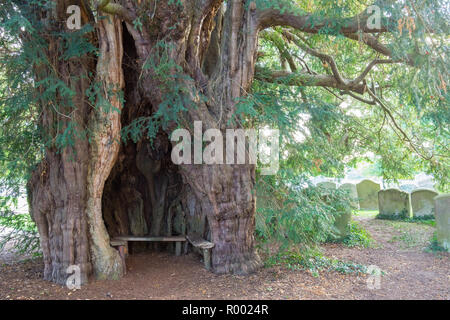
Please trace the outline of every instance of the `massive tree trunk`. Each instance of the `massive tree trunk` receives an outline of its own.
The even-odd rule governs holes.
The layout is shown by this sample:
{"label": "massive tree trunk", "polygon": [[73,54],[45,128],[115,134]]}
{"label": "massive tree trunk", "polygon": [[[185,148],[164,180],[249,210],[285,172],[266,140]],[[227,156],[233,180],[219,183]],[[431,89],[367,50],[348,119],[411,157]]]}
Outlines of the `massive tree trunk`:
{"label": "massive tree trunk", "polygon": [[[67,279],[66,268],[73,264],[80,265],[83,283],[92,272],[99,278],[118,278],[124,270],[117,251],[110,246],[109,237],[122,234],[154,235],[195,233],[211,240],[215,245],[212,256],[212,270],[218,273],[250,273],[262,265],[254,246],[255,204],[255,165],[247,164],[186,164],[175,166],[170,160],[170,134],[179,125],[191,131],[195,121],[202,121],[202,133],[209,129],[219,129],[224,138],[226,130],[240,128],[239,122],[234,121],[237,100],[248,92],[254,76],[258,30],[282,24],[307,32],[318,33],[322,27],[335,24],[325,19],[313,20],[309,15],[297,16],[279,9],[257,8],[254,2],[238,0],[148,1],[123,0],[112,3],[108,0],[94,1],[98,13],[107,18],[95,17],[87,0],[57,0],[50,24],[52,31],[64,32],[67,6],[75,4],[81,8],[82,24],[95,24],[95,31],[85,37],[99,50],[99,55],[92,54],[66,59],[61,57],[65,45],[60,38],[48,36],[49,47],[47,54],[51,66],[34,66],[37,80],[46,78],[51,72],[76,93],[71,99],[73,106],[57,110],[53,103],[43,102],[41,124],[50,138],[74,126],[87,136],[75,135],[73,145],[61,150],[53,139],[47,147],[45,158],[34,172],[29,186],[33,217],[38,225],[44,256],[46,279],[62,283]],[[366,92],[365,73],[353,80],[343,79],[330,56],[306,48],[305,51],[330,63],[334,75],[293,74],[291,84],[316,85],[361,93]],[[137,141],[120,142],[120,129],[143,117],[156,117],[164,124],[155,132],[148,132],[150,140],[138,134]],[[341,21],[343,35],[351,39],[359,32],[385,32],[386,28],[366,30],[367,14]],[[107,111],[89,104],[85,91],[94,83],[100,90],[100,99],[108,101],[113,110]],[[391,53],[370,35],[365,34],[366,44],[383,54]],[[263,80],[274,81],[287,74],[278,72],[261,76]],[[125,100],[124,106],[118,94],[122,89]],[[293,42],[295,37],[286,32],[286,36]],[[23,1],[17,1],[19,6],[27,6]]]}
{"label": "massive tree trunk", "polygon": [[[86,282],[92,268],[89,249],[88,223],[86,213],[86,207],[88,196],[87,187],[87,179],[89,164],[89,145],[87,139],[76,139],[71,147],[65,148],[61,153],[55,144],[47,148],[45,157],[33,173],[29,183],[31,214],[38,227],[44,259],[44,279],[64,284],[67,277],[67,268],[71,265],[77,265],[80,269],[82,283]],[[40,66],[35,66],[35,71],[39,80],[50,77],[54,69],[64,80],[68,88],[72,88],[79,93],[85,92],[90,86],[90,78],[89,73],[96,68],[89,56],[62,62],[58,56],[65,44],[48,35],[46,39],[49,45],[47,55],[52,66],[53,70],[49,70]],[[46,106],[43,110],[41,116],[41,124],[49,137],[56,137],[57,133],[69,130],[71,125],[78,128],[87,122],[90,107],[82,94],[73,96],[72,105],[63,103],[59,106]],[[58,6],[52,16],[61,16],[62,9]],[[41,87],[39,93],[43,93],[45,89]]]}
{"label": "massive tree trunk", "polygon": [[[229,121],[234,115],[236,100],[249,88],[253,75],[257,34],[256,15],[251,5],[248,11],[242,1],[230,1],[225,15],[217,14],[222,1],[207,1],[203,11],[197,11],[194,5],[185,4],[184,10],[173,14],[173,8],[164,4],[159,4],[155,11],[155,21],[161,22],[158,31],[166,35],[169,56],[178,65],[183,67],[183,72],[191,77],[193,81],[182,80],[182,84],[185,89],[177,94],[188,96],[183,100],[194,102],[196,106],[179,115],[183,124],[188,124],[188,129],[192,128],[194,121],[202,121],[202,132],[212,128],[219,129],[225,138],[225,128],[233,128]],[[211,240],[215,245],[212,256],[212,267],[214,272],[221,273],[229,272],[246,274],[257,269],[262,264],[254,248],[254,230],[255,196],[253,192],[255,181],[255,165],[232,165],[227,164],[201,165],[180,165],[179,171],[185,183],[189,184],[200,204],[201,211],[207,216]],[[143,68],[148,59],[159,59],[151,53],[160,37],[148,34],[146,30],[138,32],[131,25],[126,24],[135,42],[139,64]],[[153,108],[157,107],[163,101],[165,92],[151,68],[142,75],[142,86],[139,94],[150,101]],[[135,4],[128,0],[128,10],[135,12]],[[202,39],[210,40],[213,29],[215,43],[201,42]],[[169,126],[166,131],[169,135],[175,126]],[[173,30],[166,28],[173,25],[178,26]],[[200,95],[207,96],[202,100]],[[203,59],[207,54],[208,60]],[[206,52],[209,46],[211,50]]]}
{"label": "massive tree trunk", "polygon": [[117,251],[110,246],[108,234],[103,221],[102,210],[102,198],[105,183],[117,159],[119,153],[120,133],[121,128],[120,113],[122,106],[119,93],[124,87],[122,64],[123,51],[122,44],[122,23],[115,17],[107,15],[107,19],[98,21],[99,57],[97,64],[97,80],[104,91],[105,97],[110,103],[109,108],[114,109],[105,111],[101,107],[93,110],[88,123],[88,127],[92,134],[89,153],[89,167],[87,181],[87,201],[86,212],[88,220],[90,239],[91,258],[93,262],[94,272],[98,278],[119,278],[124,272],[122,263]]}
{"label": "massive tree trunk", "polygon": [[[31,209],[32,216],[36,222],[40,234],[45,266],[44,278],[58,283],[65,284],[67,277],[74,271],[66,268],[73,265],[80,267],[81,283],[85,283],[92,272],[99,278],[119,278],[123,272],[123,266],[117,251],[110,247],[108,234],[103,221],[101,204],[104,184],[118,156],[121,123],[119,112],[106,112],[101,108],[92,108],[85,96],[94,81],[98,83],[111,107],[121,110],[121,104],[118,94],[124,85],[121,65],[122,51],[121,21],[111,16],[97,24],[97,37],[100,54],[95,65],[94,55],[86,55],[81,58],[76,57],[65,61],[59,57],[66,43],[49,33],[47,40],[49,44],[47,55],[53,66],[50,70],[36,68],[36,74],[41,79],[52,76],[53,70],[66,85],[76,93],[71,101],[52,107],[47,104],[43,106],[41,124],[49,137],[56,137],[58,133],[71,131],[75,132],[72,145],[64,146],[62,153],[56,144],[47,149],[45,158],[34,172],[29,184]],[[65,20],[67,6],[71,3],[61,1],[51,14],[58,21]],[[51,26],[52,32],[62,31]],[[61,100],[68,99],[64,95]]]}
{"label": "massive tree trunk", "polygon": [[[231,128],[229,121],[233,116],[237,99],[249,88],[253,75],[257,29],[254,8],[246,9],[242,1],[230,1],[224,15],[221,9],[222,1],[190,1],[180,5],[157,2],[143,9],[153,13],[141,30],[137,30],[128,18],[123,25],[115,15],[96,22],[96,33],[90,40],[98,45],[99,54],[95,65],[93,56],[63,60],[58,58],[58,39],[49,39],[51,45],[48,53],[64,82],[78,93],[72,98],[77,110],[67,119],[63,118],[51,108],[44,105],[42,123],[52,129],[55,123],[62,123],[62,130],[73,124],[82,128],[88,128],[89,138],[76,137],[74,146],[65,148],[61,154],[55,145],[47,149],[45,158],[35,171],[30,182],[32,214],[39,228],[45,264],[45,278],[63,284],[68,276],[65,269],[72,264],[81,266],[82,282],[87,280],[92,271],[97,278],[118,278],[123,272],[123,266],[117,252],[109,243],[110,236],[121,234],[142,234],[161,235],[175,231],[179,233],[196,233],[211,240],[215,245],[212,256],[213,271],[219,273],[229,272],[247,274],[262,265],[254,247],[255,181],[255,165],[216,164],[212,165],[182,165],[176,168],[166,160],[170,158],[169,137],[176,124],[172,121],[162,129],[152,143],[157,141],[155,150],[144,138],[136,144],[120,144],[120,128],[141,116],[151,116],[156,112],[170,90],[154,69],[146,67],[150,58],[153,65],[163,63],[162,59],[169,59],[183,69],[172,68],[166,71],[183,89],[175,93],[181,100],[191,104],[178,114],[180,121],[189,128],[196,121],[202,121],[202,131],[212,128],[220,129],[225,138],[225,128]],[[93,81],[99,83],[103,96],[116,111],[105,111],[101,108],[90,108],[84,94]],[[142,8],[134,1],[122,1],[131,18],[142,14]],[[58,1],[55,14],[63,22],[69,1]],[[117,93],[124,88],[126,104],[123,108]],[[91,15],[79,1],[83,11],[83,22],[87,23]],[[161,39],[164,39],[164,54],[157,52]],[[201,224],[206,216],[209,225]],[[189,77],[179,77],[180,72]],[[202,2],[202,11],[197,6]]]}

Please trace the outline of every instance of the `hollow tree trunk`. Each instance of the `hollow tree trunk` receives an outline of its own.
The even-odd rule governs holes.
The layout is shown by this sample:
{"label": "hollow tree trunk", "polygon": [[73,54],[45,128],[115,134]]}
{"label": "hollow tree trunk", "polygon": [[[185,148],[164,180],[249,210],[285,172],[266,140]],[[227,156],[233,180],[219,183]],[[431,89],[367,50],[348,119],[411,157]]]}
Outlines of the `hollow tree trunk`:
{"label": "hollow tree trunk", "polygon": [[[47,149],[45,157],[33,173],[29,183],[31,214],[38,227],[44,260],[44,279],[64,284],[68,275],[65,270],[71,265],[76,265],[80,267],[82,283],[86,282],[92,268],[89,251],[88,228],[86,213],[86,202],[88,197],[86,188],[89,157],[89,147],[86,139],[77,139],[71,148],[66,148],[61,152],[54,146]],[[83,91],[87,90],[90,84],[88,74],[93,65],[87,59],[60,63],[56,63],[55,68],[67,81],[68,86]],[[64,119],[47,107],[42,113],[42,126],[48,129],[48,136],[55,136],[58,130],[62,131],[66,130],[69,124],[68,119]],[[78,124],[86,123],[89,108],[82,95],[74,97],[73,103],[77,108],[72,115],[72,121]],[[49,56],[56,56],[61,44],[49,38]],[[72,111],[66,107],[59,112],[66,114]],[[45,71],[38,70],[41,76],[45,77]],[[74,74],[78,80],[72,81]]]}
{"label": "hollow tree trunk", "polygon": [[[212,268],[215,273],[228,273],[247,274],[253,272],[261,266],[261,261],[255,250],[254,243],[254,236],[256,201],[256,196],[254,192],[255,180],[255,166],[250,164],[236,164],[232,165],[222,164],[220,165],[203,165],[198,167],[194,165],[182,165],[180,172],[186,177],[202,204],[202,209],[206,212],[211,232],[211,239],[215,245],[212,256]],[[211,55],[216,59],[209,59],[216,61],[209,76],[207,111],[200,108],[191,110],[189,115],[192,120],[201,120],[205,128],[219,128],[225,138],[225,129],[238,129],[239,125],[229,121],[234,115],[236,103],[240,97],[248,91],[253,77],[257,39],[257,18],[254,11],[254,2],[234,1],[229,1],[223,19],[220,14],[216,18],[216,28],[210,30],[213,34],[212,39],[218,39],[220,49],[212,42],[209,47],[213,49],[198,56]]]}
{"label": "hollow tree trunk", "polygon": [[212,268],[215,273],[224,273],[247,274],[253,272],[262,265],[254,247],[254,236],[256,199],[253,188],[255,183],[255,167],[250,165],[205,165],[201,166],[189,165],[182,165],[181,172],[187,181],[192,181],[191,185],[197,197],[200,201],[202,211],[206,212],[211,233],[211,241],[215,244],[212,257]]}
{"label": "hollow tree trunk", "polygon": [[107,100],[110,104],[110,110],[104,111],[101,106],[97,106],[89,120],[89,126],[93,136],[90,143],[90,154],[87,182],[87,190],[88,194],[86,210],[88,221],[91,244],[91,255],[95,274],[99,279],[108,278],[118,279],[124,272],[122,261],[117,251],[110,246],[108,233],[103,220],[102,211],[102,197],[105,183],[118,157],[121,125],[120,120],[120,113],[122,106],[119,94],[124,86],[122,67],[123,50],[122,45],[122,24],[118,19],[112,16],[98,22],[100,55],[97,64],[97,80],[102,86]]}
{"label": "hollow tree trunk", "polygon": [[[143,65],[150,59],[155,59],[158,65],[157,57],[151,56],[158,39],[166,38],[169,57],[183,68],[183,72],[191,77],[194,81],[180,80],[185,90],[178,94],[186,96],[186,101],[191,101],[196,105],[180,115],[180,122],[191,127],[194,121],[202,121],[203,130],[214,128],[221,130],[225,138],[225,130],[239,126],[230,124],[230,120],[234,115],[236,101],[249,87],[253,77],[258,28],[254,4],[247,7],[244,1],[228,1],[226,13],[223,17],[220,8],[222,1],[205,1],[203,11],[186,3],[183,12],[175,12],[169,5],[159,4],[155,11],[155,21],[161,22],[159,26],[151,25],[151,35],[150,28],[137,31],[131,24],[127,24],[128,29],[134,40],[139,64],[142,69],[140,95],[150,101],[155,111],[164,98],[164,84],[158,83],[158,76]],[[183,178],[200,202],[202,211],[207,215],[211,234],[211,240],[216,244],[213,249],[212,262],[213,271],[219,273],[229,272],[246,274],[255,270],[262,264],[254,248],[255,196],[252,192],[255,182],[255,169],[253,165],[237,165],[219,164],[217,165],[181,165],[179,169]],[[128,10],[136,12],[136,4],[131,1],[126,1]],[[175,126],[169,126],[166,130],[169,135]],[[206,103],[198,93],[207,97]],[[175,29],[167,29],[173,25],[177,25]],[[217,42],[208,43],[211,38]]]}
{"label": "hollow tree trunk", "polygon": [[[82,282],[86,281],[92,270],[98,278],[118,278],[124,270],[116,251],[110,247],[108,233],[102,217],[102,199],[105,183],[118,159],[121,122],[119,113],[92,109],[86,102],[85,93],[92,81],[99,81],[103,95],[115,109],[121,110],[121,104],[115,92],[123,88],[122,59],[123,44],[122,27],[115,16],[97,22],[97,38],[91,41],[99,46],[100,55],[96,58],[90,57],[72,58],[69,62],[58,58],[58,42],[54,38],[48,53],[63,81],[76,91],[73,101],[76,108],[70,120],[81,128],[88,127],[91,139],[76,139],[75,145],[59,154],[54,146],[47,149],[45,159],[34,173],[30,183],[32,214],[39,228],[44,256],[46,279],[61,283],[67,278],[66,269],[71,263],[81,266]],[[132,38],[135,59],[131,62],[136,65],[134,82],[127,85],[129,111],[137,113],[139,107],[149,108],[149,114],[155,113],[166,97],[167,86],[152,69],[147,67],[149,62],[158,65],[163,57],[157,54],[161,39],[165,41],[168,57],[182,69],[183,78],[179,76],[178,67],[167,71],[183,89],[175,93],[191,103],[179,114],[180,122],[188,126],[195,121],[202,121],[203,129],[217,128],[225,135],[225,129],[239,127],[229,122],[234,116],[236,101],[249,89],[253,76],[258,28],[254,4],[236,0],[226,2],[227,9],[225,13],[220,9],[223,1],[219,0],[184,1],[182,4],[156,1],[144,9],[151,13],[142,29],[138,29],[128,20],[125,25]],[[212,256],[213,271],[219,273],[231,272],[245,274],[255,270],[262,264],[254,248],[255,198],[253,191],[255,180],[255,169],[253,165],[180,165],[179,172],[198,201],[200,210],[207,216],[211,238],[215,245]],[[147,163],[148,168],[141,164],[139,170],[146,176],[150,197],[152,214],[156,219],[150,225],[152,233],[161,233],[160,211],[167,207],[159,200],[166,197],[167,179],[158,179],[157,162]],[[49,106],[43,106],[43,127],[49,128],[48,135],[53,136],[54,123],[62,123],[62,129],[67,128],[69,120],[62,117]],[[61,0],[56,2],[57,21],[65,21],[67,7],[73,1]],[[131,16],[137,17],[142,11],[137,1],[121,0]],[[174,123],[163,128],[169,137],[175,127]],[[61,110],[68,114],[73,110]],[[108,216],[111,224],[115,220]]]}
{"label": "hollow tree trunk", "polygon": [[[87,224],[85,213],[86,193],[85,188],[87,168],[87,146],[81,143],[77,149],[77,155],[68,150],[60,154],[53,150],[47,150],[47,155],[34,172],[29,184],[30,194],[31,214],[38,228],[44,261],[44,279],[61,284],[65,284],[67,277],[67,268],[71,265],[77,265],[80,269],[81,283],[85,283],[92,268],[90,260]],[[72,161],[75,155],[77,161]]]}
{"label": "hollow tree trunk", "polygon": [[[44,259],[44,278],[64,285],[69,274],[67,267],[74,265],[80,268],[81,283],[86,283],[93,270],[97,278],[119,278],[123,272],[123,266],[117,251],[110,247],[109,238],[103,222],[101,204],[104,184],[116,160],[119,146],[117,141],[120,137],[120,116],[118,112],[105,112],[100,108],[94,110],[85,97],[85,93],[91,88],[92,81],[98,82],[103,89],[102,96],[110,103],[112,108],[121,109],[121,102],[115,92],[119,92],[123,86],[123,79],[121,63],[122,53],[121,22],[112,16],[98,23],[98,38],[100,54],[96,66],[93,54],[64,60],[59,57],[65,44],[61,39],[48,33],[49,48],[46,54],[53,67],[46,69],[39,66],[35,67],[37,78],[57,77],[76,93],[65,107],[62,103],[55,108],[43,100],[42,106],[41,125],[47,136],[52,137],[71,128],[75,130],[73,145],[65,147],[62,151],[54,144],[47,148],[45,157],[33,173],[28,186],[31,208],[31,214],[38,227]],[[64,21],[66,17],[66,9],[72,1],[59,1],[53,12],[56,21]],[[53,31],[61,31],[65,24],[52,25]],[[68,98],[61,96],[61,101]]]}

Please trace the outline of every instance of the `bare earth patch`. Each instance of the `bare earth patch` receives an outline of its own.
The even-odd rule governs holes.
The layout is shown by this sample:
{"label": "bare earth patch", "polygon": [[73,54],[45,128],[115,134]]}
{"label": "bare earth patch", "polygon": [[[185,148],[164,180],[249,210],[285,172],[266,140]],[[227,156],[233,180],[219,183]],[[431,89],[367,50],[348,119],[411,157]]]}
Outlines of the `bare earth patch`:
{"label": "bare earth patch", "polygon": [[117,281],[93,281],[79,290],[71,291],[66,288],[42,280],[43,262],[39,259],[21,262],[1,261],[0,270],[0,299],[241,299],[450,299],[450,255],[446,253],[432,253],[424,251],[435,228],[424,224],[376,220],[371,217],[355,217],[369,232],[376,241],[372,248],[349,248],[339,244],[328,244],[323,246],[327,256],[366,265],[376,265],[384,271],[381,281],[381,288],[377,290],[369,290],[366,283],[367,275],[342,274],[334,272],[321,272],[319,277],[314,277],[309,271],[296,271],[278,267],[264,269],[248,277],[228,275],[215,275],[205,270],[199,257],[194,254],[178,257],[168,253],[144,253],[132,255],[127,260],[128,272],[125,277]]}

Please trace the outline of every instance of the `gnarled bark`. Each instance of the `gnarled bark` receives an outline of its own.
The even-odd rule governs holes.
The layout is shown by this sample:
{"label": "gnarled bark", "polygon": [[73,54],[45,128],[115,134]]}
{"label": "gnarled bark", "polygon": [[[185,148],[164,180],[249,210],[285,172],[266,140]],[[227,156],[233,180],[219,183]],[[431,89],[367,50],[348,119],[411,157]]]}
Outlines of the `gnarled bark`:
{"label": "gnarled bark", "polygon": [[[193,104],[179,114],[180,122],[188,126],[195,121],[202,121],[204,130],[216,128],[224,132],[227,128],[237,128],[238,124],[230,125],[229,121],[234,115],[236,102],[249,88],[254,75],[257,40],[260,23],[255,4],[237,0],[227,1],[225,13],[220,9],[224,1],[216,0],[185,1],[181,6],[164,2],[147,3],[144,8],[136,1],[122,0],[120,6],[103,0],[97,8],[116,15],[97,21],[97,37],[91,41],[99,47],[100,53],[95,67],[92,57],[81,58],[73,63],[60,62],[59,69],[71,68],[70,72],[62,72],[64,81],[77,81],[77,99],[76,123],[91,132],[90,141],[78,139],[73,153],[65,149],[60,155],[53,149],[48,149],[46,159],[50,166],[47,172],[44,161],[31,179],[32,211],[40,231],[46,264],[46,279],[62,283],[66,277],[62,275],[65,267],[73,263],[82,264],[82,275],[86,280],[92,269],[98,278],[118,278],[123,272],[123,266],[116,251],[108,245],[110,235],[129,233],[137,229],[126,206],[132,205],[133,212],[144,211],[145,219],[136,219],[146,224],[151,234],[158,235],[167,230],[198,233],[215,243],[212,256],[213,271],[220,273],[230,272],[244,274],[255,270],[262,264],[254,248],[255,178],[255,165],[182,165],[176,170],[166,163],[170,148],[165,145],[176,123],[164,127],[165,132],[158,133],[164,143],[156,146],[156,156],[149,151],[145,141],[140,141],[138,145],[119,145],[121,125],[141,116],[150,116],[156,112],[164,97],[166,86],[154,71],[145,67],[150,58],[157,66],[161,57],[155,53],[161,39],[165,41],[169,58],[182,69],[181,73],[190,77],[176,77],[180,69],[167,71],[185,88],[178,93]],[[106,112],[88,107],[83,95],[92,80],[101,82],[103,95],[120,114],[116,111]],[[151,12],[141,30],[134,27],[132,20],[142,14],[142,10]],[[44,123],[53,124],[58,116],[47,108],[44,112]],[[56,1],[60,21],[64,20],[67,1]],[[124,87],[126,104],[123,110],[116,93]],[[122,37],[122,26],[118,18],[124,19],[128,37]],[[181,220],[181,226],[171,226],[172,221]],[[123,50],[127,56],[127,63],[122,64]],[[184,191],[183,199],[177,199],[177,192]],[[48,54],[57,61],[57,51]],[[205,215],[209,226],[201,225]],[[180,174],[187,186],[181,187]],[[88,65],[78,66],[85,58]],[[192,207],[196,211],[193,216],[189,211]],[[78,73],[85,77],[74,78]],[[84,16],[93,17],[88,11]],[[127,80],[125,85],[123,71]]]}
{"label": "gnarled bark", "polygon": [[[44,278],[59,283],[64,284],[69,275],[66,271],[69,266],[75,265],[80,268],[81,283],[85,283],[92,272],[99,278],[119,278],[123,272],[123,265],[117,252],[109,244],[109,238],[103,222],[101,204],[104,183],[108,176],[116,160],[119,146],[116,140],[120,138],[120,115],[115,111],[92,110],[84,94],[90,87],[92,81],[98,81],[103,86],[105,97],[111,104],[112,108],[121,109],[120,98],[109,90],[119,92],[123,85],[123,79],[121,65],[122,53],[121,24],[116,18],[110,16],[111,20],[101,20],[98,25],[98,37],[101,52],[96,65],[92,56],[72,58],[68,61],[59,60],[58,56],[64,44],[58,39],[48,37],[49,47],[47,54],[61,80],[77,93],[72,100],[72,107],[67,106],[60,110],[44,105],[42,115],[41,124],[49,137],[56,136],[59,131],[67,130],[69,126],[73,126],[77,132],[72,146],[67,146],[60,152],[55,144],[46,150],[46,156],[34,172],[29,184],[31,204],[31,213],[38,227],[45,262]],[[54,10],[61,21],[65,14],[65,9],[70,3],[61,2]],[[35,69],[39,77],[45,78],[47,70]],[[90,142],[86,134],[86,127],[90,135]],[[96,69],[97,77],[93,78]]]}
{"label": "gnarled bark", "polygon": [[97,79],[101,84],[105,95],[110,104],[110,110],[104,111],[101,106],[94,110],[89,122],[89,126],[92,133],[89,156],[89,166],[87,182],[87,190],[88,194],[86,210],[89,227],[91,257],[93,262],[94,272],[97,278],[118,279],[124,272],[124,267],[117,251],[110,246],[108,234],[104,224],[102,213],[102,197],[105,183],[118,157],[121,125],[120,120],[120,113],[122,106],[119,94],[124,85],[122,66],[123,49],[122,44],[122,24],[117,18],[110,16],[98,22],[100,55],[97,64]]}

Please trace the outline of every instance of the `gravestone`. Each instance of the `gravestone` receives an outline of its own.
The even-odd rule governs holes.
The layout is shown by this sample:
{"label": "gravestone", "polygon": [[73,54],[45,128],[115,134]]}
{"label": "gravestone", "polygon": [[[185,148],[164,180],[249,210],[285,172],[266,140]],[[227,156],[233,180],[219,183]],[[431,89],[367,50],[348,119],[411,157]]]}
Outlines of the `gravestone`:
{"label": "gravestone", "polygon": [[439,194],[435,191],[430,189],[421,188],[414,190],[411,194],[411,205],[414,217],[419,217],[434,216],[435,209],[434,202],[434,198]]}
{"label": "gravestone", "polygon": [[336,188],[336,183],[335,183],[331,181],[326,181],[318,183],[317,184],[316,186],[325,189],[335,190]]}
{"label": "gravestone", "polygon": [[[334,225],[337,230],[337,233],[338,239],[343,239],[348,234],[348,230],[347,226],[349,223],[351,219],[351,210],[348,210],[348,212],[343,212],[337,216],[335,217],[335,221]],[[317,183],[316,186],[323,189],[324,193],[324,195],[329,194],[329,191],[333,191],[336,190],[337,184],[331,181],[325,181],[323,182]]]}
{"label": "gravestone", "polygon": [[370,180],[364,180],[359,183],[356,186],[359,201],[360,209],[363,210],[378,210],[378,192],[380,189],[380,185]]}
{"label": "gravestone", "polygon": [[355,184],[347,183],[340,185],[339,188],[340,190],[344,190],[348,192],[350,197],[352,206],[359,210],[360,208],[358,199],[358,195],[357,191],[356,186]]}
{"label": "gravestone", "polygon": [[338,232],[338,238],[341,239],[345,238],[348,234],[349,230],[348,226],[351,220],[352,215],[350,210],[347,211],[342,213],[338,216],[335,217],[335,221],[334,225]]}
{"label": "gravestone", "polygon": [[448,194],[443,194],[439,195],[434,198],[435,204],[436,229],[437,236],[437,240],[440,246],[444,247],[448,251],[450,252],[450,194],[446,193]]}
{"label": "gravestone", "polygon": [[382,190],[378,191],[379,213],[382,216],[389,217],[394,217],[409,218],[411,214],[410,196],[407,192],[394,188]]}
{"label": "gravestone", "polygon": [[332,192],[332,191],[336,190],[336,184],[333,182],[329,181],[325,181],[323,182],[317,183],[316,186],[317,187],[321,189],[321,193],[323,196],[327,196],[331,194]]}

